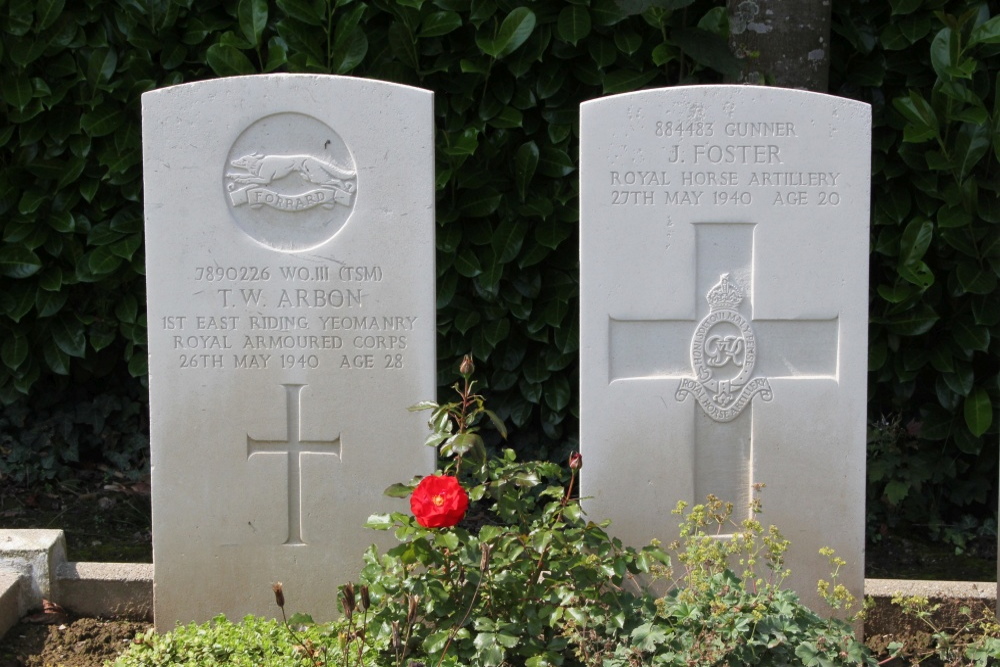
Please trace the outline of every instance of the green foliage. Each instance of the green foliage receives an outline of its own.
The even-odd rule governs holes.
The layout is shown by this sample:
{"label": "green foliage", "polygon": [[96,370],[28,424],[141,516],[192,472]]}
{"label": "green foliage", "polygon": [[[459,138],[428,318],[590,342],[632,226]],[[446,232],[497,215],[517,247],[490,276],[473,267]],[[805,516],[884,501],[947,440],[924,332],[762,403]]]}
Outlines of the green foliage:
{"label": "green foliage", "polygon": [[[424,529],[407,515],[374,516],[371,527],[394,531],[401,544],[384,554],[369,550],[361,577],[373,600],[365,637],[389,644],[382,664],[402,666],[412,659],[426,664],[523,665],[588,665],[793,664],[874,664],[845,621],[823,618],[801,605],[793,592],[780,588],[786,573],[781,562],[787,543],[773,526],[766,530],[754,518],[735,525],[729,520],[732,508],[711,497],[707,504],[695,506],[683,517],[681,542],[664,549],[655,543],[640,550],[627,548],[582,514],[565,484],[565,470],[548,462],[519,463],[511,450],[464,476],[481,521],[448,529]],[[839,605],[849,598],[842,586],[826,584],[829,600]],[[651,579],[668,591],[660,597],[646,591]]]}
{"label": "green foliage", "polygon": [[92,3],[7,2],[0,15],[4,47],[0,55],[0,104],[7,122],[0,132],[0,208],[3,236],[0,246],[0,339],[0,401],[6,404],[27,393],[38,379],[47,375],[103,376],[122,356],[135,376],[145,374],[145,319],[144,308],[139,121],[138,94],[169,77],[147,50],[143,55],[128,42],[142,32],[151,43],[150,20],[129,3],[111,3],[99,8]]}
{"label": "green foliage", "polygon": [[[917,437],[919,426],[914,422],[905,427],[898,416],[891,419],[884,418],[868,427],[867,501],[867,532],[869,540],[879,540],[884,533],[904,534],[912,531],[912,526],[918,526],[931,540],[949,545],[958,554],[974,550],[977,543],[996,544],[996,524],[972,513],[972,508],[956,510],[950,500],[959,492],[953,488],[957,465],[953,459],[942,460],[939,451],[927,447]],[[979,489],[982,494],[990,487],[990,479],[975,478],[967,481],[966,494]]]}
{"label": "green foliage", "polygon": [[882,437],[869,450],[869,477],[875,484],[875,506],[915,516],[923,513],[922,523],[954,523],[972,505],[983,506],[996,482],[996,449],[1000,320],[1000,291],[996,288],[1000,271],[1000,181],[996,180],[1000,162],[1000,20],[985,2],[917,0],[887,3],[835,3],[834,90],[873,103],[873,196],[870,341],[870,413],[876,420],[884,415],[902,415],[908,435],[906,460],[897,460],[896,445],[886,447]]}
{"label": "green foliage", "polygon": [[[113,663],[114,667],[167,667],[224,665],[234,667],[283,667],[314,664],[303,654],[302,646],[289,632],[282,622],[249,616],[238,622],[229,621],[223,616],[219,616],[209,623],[181,626],[161,635],[151,630],[137,637],[125,652]],[[308,623],[296,623],[300,626],[294,635],[312,649],[321,652],[325,649],[331,652],[339,648],[338,625],[334,624],[322,628]]]}
{"label": "green foliage", "polygon": [[[486,461],[477,458],[472,444],[464,448],[454,446],[443,460],[443,474],[458,476],[470,497],[469,519],[452,528],[423,528],[414,517],[400,513],[372,516],[369,527],[393,531],[400,544],[383,555],[369,548],[361,578],[365,612],[364,631],[351,634],[360,647],[386,645],[381,663],[401,667],[412,663],[483,666],[602,665],[779,664],[874,664],[845,621],[824,619],[802,606],[793,592],[780,588],[786,574],[781,561],[788,545],[774,526],[766,529],[753,517],[737,524],[731,520],[732,507],[710,496],[706,504],[693,507],[682,519],[679,542],[664,550],[658,543],[636,550],[607,535],[604,526],[587,520],[572,493],[582,459],[574,453],[568,471],[552,462],[518,462],[512,449]],[[455,386],[462,400],[447,409],[433,405],[432,433],[465,433],[485,411],[481,397],[472,394],[471,363],[462,363],[463,386]],[[820,582],[826,598],[837,607],[852,602],[844,586]],[[355,620],[353,584],[343,598],[345,615]],[[417,481],[393,486],[386,493],[399,496],[400,486],[415,488]],[[665,595],[654,595],[648,585],[658,582]],[[751,516],[761,511],[755,500]]]}
{"label": "green foliage", "polygon": [[109,393],[91,386],[72,388],[57,388],[51,380],[42,380],[41,384],[47,389],[29,399],[20,400],[6,407],[0,415],[0,478],[8,485],[16,484],[28,487],[53,483],[72,483],[75,470],[82,465],[139,476],[148,469],[149,446],[145,396],[130,395],[120,391]]}

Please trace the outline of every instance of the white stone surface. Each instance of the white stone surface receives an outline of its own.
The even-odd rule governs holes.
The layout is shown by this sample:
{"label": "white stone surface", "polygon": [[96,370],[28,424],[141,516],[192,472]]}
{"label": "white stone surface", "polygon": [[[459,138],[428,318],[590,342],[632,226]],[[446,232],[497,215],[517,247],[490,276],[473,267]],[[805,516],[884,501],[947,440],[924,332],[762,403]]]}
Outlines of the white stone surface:
{"label": "white stone surface", "polygon": [[405,510],[405,502],[382,496],[387,485],[433,470],[433,451],[423,446],[425,419],[405,408],[435,395],[434,167],[432,93],[420,89],[363,79],[313,75],[269,75],[211,80],[143,94],[143,122],[156,623],[159,628],[225,615],[279,615],[270,585],[283,581],[288,608],[325,620],[336,614],[336,587],[359,577],[362,551],[385,535],[363,528],[370,513]]}
{"label": "white stone surface", "polygon": [[737,519],[745,517],[753,483],[765,483],[762,520],[777,525],[790,542],[791,585],[817,609],[816,580],[831,573],[818,549],[828,545],[849,563],[840,578],[857,596],[863,591],[863,561],[870,152],[870,108],[863,103],[801,91],[722,85],[650,90],[587,102],[581,108],[581,448],[584,458],[581,492],[591,519],[612,519],[611,532],[634,544],[674,538],[679,518],[670,513],[678,500],[703,503],[707,493],[737,503]]}

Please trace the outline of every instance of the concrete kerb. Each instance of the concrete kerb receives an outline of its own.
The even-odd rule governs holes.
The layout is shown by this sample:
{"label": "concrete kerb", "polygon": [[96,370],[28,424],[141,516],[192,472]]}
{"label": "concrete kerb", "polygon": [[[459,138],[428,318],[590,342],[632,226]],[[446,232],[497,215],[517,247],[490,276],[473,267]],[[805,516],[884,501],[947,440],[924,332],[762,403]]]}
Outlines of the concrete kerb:
{"label": "concrete kerb", "polygon": [[109,617],[153,621],[153,564],[79,562],[65,562],[57,567],[57,595],[59,604],[76,615],[102,618]]}
{"label": "concrete kerb", "polygon": [[66,561],[66,549],[63,530],[22,530],[0,529],[0,569],[23,577],[19,590],[18,602],[21,613],[40,607],[42,599],[53,599],[52,585],[56,567],[61,563]]}
{"label": "concrete kerb", "polygon": [[[43,598],[57,603],[75,615],[105,618],[123,618],[152,621],[153,581],[153,564],[67,562],[63,530],[0,530],[0,638],[25,615],[40,609]],[[895,595],[920,596],[935,600],[979,600],[991,607],[996,606],[997,584],[992,582],[968,582],[865,579],[865,596],[873,598],[877,604],[887,604]]]}
{"label": "concrete kerb", "polygon": [[118,617],[152,621],[153,568],[151,564],[104,563],[80,563],[67,561],[63,530],[22,530],[0,529],[0,637],[23,617],[42,608],[42,600],[53,601],[76,615],[99,617]]}

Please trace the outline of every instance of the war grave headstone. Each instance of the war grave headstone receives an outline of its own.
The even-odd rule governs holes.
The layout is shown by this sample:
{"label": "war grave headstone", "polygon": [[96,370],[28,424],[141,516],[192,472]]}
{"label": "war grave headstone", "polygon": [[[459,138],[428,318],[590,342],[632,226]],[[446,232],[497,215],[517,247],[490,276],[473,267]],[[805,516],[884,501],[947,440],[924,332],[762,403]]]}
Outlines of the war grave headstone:
{"label": "war grave headstone", "polygon": [[748,517],[753,484],[764,483],[762,522],[776,525],[792,543],[786,559],[792,573],[789,582],[807,603],[817,606],[816,581],[831,571],[818,549],[831,546],[848,564],[839,577],[856,596],[863,591],[863,567],[870,149],[870,110],[867,104],[808,92],[771,88],[719,85],[650,90],[586,102],[581,109],[581,448],[586,464],[580,484],[588,514],[612,520],[610,532],[635,545],[676,538],[679,517],[670,513],[677,501],[704,502],[708,493],[736,504],[735,520]]}
{"label": "war grave headstone", "polygon": [[155,621],[160,629],[215,616],[280,615],[270,585],[283,581],[287,603],[319,620],[334,617],[337,586],[358,578],[363,551],[381,535],[363,527],[370,513],[402,510],[401,501],[383,497],[386,486],[433,470],[434,452],[422,446],[426,428],[423,418],[406,408],[435,394],[434,174],[432,93],[420,89],[362,79],[313,75],[271,75],[212,80],[162,89],[143,94],[143,127],[152,476]]}

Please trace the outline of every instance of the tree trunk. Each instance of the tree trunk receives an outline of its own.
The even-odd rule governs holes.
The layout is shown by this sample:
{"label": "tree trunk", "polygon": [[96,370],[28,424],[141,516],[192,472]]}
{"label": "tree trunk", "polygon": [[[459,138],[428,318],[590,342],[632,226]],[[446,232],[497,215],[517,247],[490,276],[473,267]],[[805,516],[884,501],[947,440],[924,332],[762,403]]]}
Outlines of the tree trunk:
{"label": "tree trunk", "polygon": [[737,82],[760,84],[766,83],[786,87],[805,89],[817,92],[828,92],[830,24],[831,20],[831,0],[727,0],[730,23],[730,48],[744,66]]}

